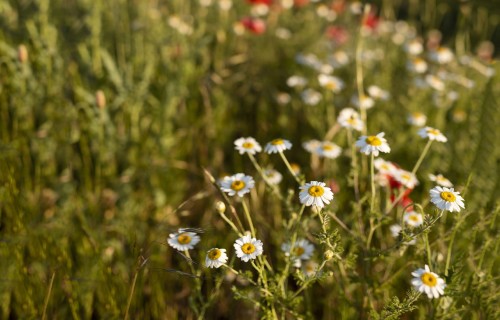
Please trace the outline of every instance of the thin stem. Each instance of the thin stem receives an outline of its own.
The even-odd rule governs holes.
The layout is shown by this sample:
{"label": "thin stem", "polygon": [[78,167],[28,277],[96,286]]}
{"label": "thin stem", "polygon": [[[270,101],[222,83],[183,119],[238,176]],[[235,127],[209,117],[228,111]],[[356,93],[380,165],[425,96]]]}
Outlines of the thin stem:
{"label": "thin stem", "polygon": [[49,284],[48,290],[45,298],[42,315],[42,320],[45,320],[46,318],[46,313],[48,305],[50,298],[54,280],[55,278],[55,272],[53,272]]}
{"label": "thin stem", "polygon": [[268,186],[272,189],[274,194],[279,198],[277,199],[283,200],[282,196],[281,195],[276,186],[270,182],[261,166],[258,163],[253,155],[249,153],[247,153],[252,163],[263,179]]}
{"label": "thin stem", "polygon": [[370,169],[371,177],[371,196],[370,213],[373,214],[374,212],[375,194],[375,187],[374,168],[374,155],[372,152],[371,157]]}
{"label": "thin stem", "polygon": [[129,311],[131,303],[135,289],[136,283],[138,276],[138,270],[136,269],[134,273],[134,278],[133,276],[132,284],[127,301],[127,305],[126,306],[124,320],[128,320],[129,318]]}
{"label": "thin stem", "polygon": [[[416,163],[411,173],[412,176],[416,176],[415,175],[427,153],[433,141],[434,140],[428,140],[428,141],[422,153]],[[394,208],[404,195],[407,188],[408,187],[404,186],[401,191],[397,198],[395,199],[390,207],[386,212],[386,214],[387,214],[394,209]]]}
{"label": "thin stem", "polygon": [[431,250],[430,247],[428,236],[428,233],[424,233],[424,239],[426,247],[427,255],[428,264],[430,269],[432,270]]}
{"label": "thin stem", "polygon": [[448,247],[446,263],[445,268],[445,276],[448,276],[450,261],[451,263],[451,254],[455,237],[457,231],[459,226],[459,224],[458,222],[453,231],[450,242]]}
{"label": "thin stem", "polygon": [[286,157],[282,151],[279,151],[279,153],[287,168],[294,178],[299,185],[302,185],[303,183],[298,177],[295,173],[291,166]]}
{"label": "thin stem", "polygon": [[242,203],[245,215],[246,218],[249,225],[252,237],[256,238],[256,234],[252,219],[251,218],[250,214],[249,209],[244,199],[242,199]]}
{"label": "thin stem", "polygon": [[220,216],[223,218],[223,219],[240,237],[243,236],[243,233],[239,231],[235,224],[230,220],[229,219],[223,212],[218,211]]}
{"label": "thin stem", "polygon": [[[367,120],[366,109],[361,106],[364,95],[363,77],[362,62],[362,54],[363,36],[361,32],[363,25],[361,24],[357,42],[355,55],[356,57],[356,79],[358,95],[359,107],[362,120],[364,124],[362,133],[366,136],[367,128]],[[362,20],[363,22],[370,9],[370,5],[365,5],[364,15]]]}

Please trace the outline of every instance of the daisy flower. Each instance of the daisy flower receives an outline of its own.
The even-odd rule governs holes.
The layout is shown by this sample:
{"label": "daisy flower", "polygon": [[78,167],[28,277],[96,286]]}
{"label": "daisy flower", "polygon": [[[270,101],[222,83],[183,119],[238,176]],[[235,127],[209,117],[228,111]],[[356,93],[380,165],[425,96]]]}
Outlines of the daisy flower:
{"label": "daisy flower", "polygon": [[193,249],[196,244],[200,241],[200,237],[194,232],[189,232],[183,228],[179,228],[178,232],[169,234],[169,238],[167,241],[170,246],[179,251],[183,251]]}
{"label": "daisy flower", "polygon": [[309,88],[300,93],[302,99],[305,104],[313,106],[317,105],[321,100],[322,96],[321,93],[315,90]]}
{"label": "daisy flower", "polygon": [[411,282],[415,289],[422,293],[426,293],[429,299],[436,298],[444,294],[444,289],[446,286],[445,281],[441,278],[435,273],[430,271],[428,265],[425,265],[425,269],[420,268],[411,273],[414,277]]}
{"label": "daisy flower", "polygon": [[380,173],[384,174],[388,174],[392,176],[393,176],[398,168],[391,162],[389,161],[384,160],[380,158],[378,158],[374,160],[374,166]]}
{"label": "daisy flower", "polygon": [[263,253],[263,243],[255,238],[253,238],[249,235],[245,235],[235,241],[234,246],[238,258],[245,262],[255,259]]}
{"label": "daisy flower", "polygon": [[320,74],[319,76],[318,74],[318,81],[321,86],[328,90],[330,90],[336,93],[340,92],[344,87],[345,86],[343,81],[337,77],[324,74]]}
{"label": "daisy flower", "polygon": [[453,187],[453,184],[446,178],[441,174],[433,175],[434,174],[429,174],[429,178],[430,180],[435,182],[439,185],[441,186],[450,188]]}
{"label": "daisy flower", "polygon": [[265,152],[269,154],[283,152],[283,151],[291,149],[292,145],[293,144],[289,141],[284,139],[277,138],[279,139],[275,139],[268,143],[265,147]]}
{"label": "daisy flower", "polygon": [[464,199],[460,196],[459,192],[455,192],[453,188],[449,188],[437,186],[430,191],[431,202],[435,204],[439,209],[454,212],[454,211],[459,212],[461,208],[465,208],[464,203]]}
{"label": "daisy flower", "polygon": [[307,141],[302,144],[303,148],[307,151],[313,154],[317,154],[317,151],[319,147],[320,147],[322,143],[318,140],[314,139]]}
{"label": "daisy flower", "polygon": [[237,195],[241,197],[245,194],[250,192],[250,189],[254,188],[255,182],[251,176],[248,176],[242,173],[239,173],[232,176],[228,176],[224,177],[220,184],[221,184],[221,190],[231,196]]}
{"label": "daisy flower", "polygon": [[427,118],[423,113],[419,112],[413,112],[408,116],[407,120],[410,125],[414,125],[415,126],[420,127],[424,126],[427,120]]}
{"label": "daisy flower", "polygon": [[354,129],[358,131],[362,131],[364,127],[364,123],[363,122],[360,118],[360,116],[354,109],[350,108],[344,108],[340,113],[337,119],[337,121],[342,127],[350,129]]}
{"label": "daisy flower", "polygon": [[385,138],[383,138],[385,134],[383,131],[375,136],[361,136],[356,143],[356,147],[360,148],[360,152],[361,152],[367,155],[373,153],[374,156],[378,156],[380,152],[389,153],[391,149],[390,148]]}
{"label": "daisy flower", "polygon": [[322,182],[312,181],[309,183],[307,183],[299,188],[301,191],[299,195],[300,202],[305,205],[308,206],[314,205],[315,207],[322,208],[327,204],[333,199],[334,195],[330,188],[325,186],[326,184]]}
{"label": "daisy flower", "polygon": [[266,169],[264,172],[265,175],[267,179],[270,184],[275,185],[279,184],[282,180],[283,177],[281,173],[274,169]]}
{"label": "daisy flower", "polygon": [[398,169],[395,174],[394,177],[397,181],[407,188],[412,189],[417,185],[419,184],[419,183],[415,175],[408,171],[400,169]]}
{"label": "daisy flower", "polygon": [[422,214],[418,213],[414,211],[409,211],[405,213],[403,217],[404,222],[411,227],[416,227],[420,226],[423,222],[423,218]]}
{"label": "daisy flower", "polygon": [[286,82],[289,87],[301,87],[305,86],[308,82],[307,79],[301,76],[294,75],[294,76],[289,77]]}
{"label": "daisy flower", "polygon": [[307,261],[307,262],[303,264],[302,269],[306,277],[311,277],[315,276],[318,271],[319,266],[318,263],[317,263],[313,261]]}
{"label": "daisy flower", "polygon": [[428,66],[427,62],[423,59],[419,58],[415,58],[407,63],[407,69],[410,71],[417,73],[421,73],[421,74],[426,72],[428,68]]}
{"label": "daisy flower", "polygon": [[281,247],[282,251],[288,256],[292,256],[294,263],[296,267],[301,267],[301,260],[308,260],[311,258],[314,251],[314,245],[305,239],[298,239],[295,243],[292,249],[291,243],[284,243]]}
{"label": "daisy flower", "polygon": [[406,44],[405,49],[409,54],[414,55],[418,55],[423,52],[423,46],[422,42],[418,39],[414,39]]}
{"label": "daisy flower", "polygon": [[454,60],[454,55],[452,51],[448,48],[444,47],[439,47],[437,50],[433,51],[429,54],[430,59],[441,64],[445,64],[450,62]]}
{"label": "daisy flower", "polygon": [[236,150],[238,150],[240,154],[248,153],[253,155],[258,152],[261,152],[262,149],[260,145],[254,138],[250,137],[242,137],[234,141],[234,145],[236,146]]}
{"label": "daisy flower", "polygon": [[425,80],[429,86],[430,85],[433,89],[440,91],[444,91],[446,87],[445,83],[435,75],[428,74],[427,76],[426,74]]}
{"label": "daisy flower", "polygon": [[426,127],[419,130],[418,133],[422,138],[429,138],[429,140],[437,141],[442,142],[447,142],[447,138],[437,129],[429,127]]}
{"label": "daisy flower", "polygon": [[213,248],[208,251],[206,256],[205,263],[206,267],[211,268],[218,268],[222,265],[226,263],[228,261],[228,257],[226,253],[226,249]]}
{"label": "daisy flower", "polygon": [[337,158],[341,153],[343,149],[334,143],[327,141],[323,141],[317,149],[316,151],[319,156],[322,157],[333,159]]}
{"label": "daisy flower", "polygon": [[389,92],[384,90],[377,86],[373,85],[370,85],[367,90],[369,94],[372,98],[384,100],[384,101],[388,99],[390,95],[389,96]]}
{"label": "daisy flower", "polygon": [[373,107],[375,103],[375,102],[371,97],[363,95],[360,100],[358,95],[354,95],[351,100],[351,103],[355,106],[361,109],[369,109]]}

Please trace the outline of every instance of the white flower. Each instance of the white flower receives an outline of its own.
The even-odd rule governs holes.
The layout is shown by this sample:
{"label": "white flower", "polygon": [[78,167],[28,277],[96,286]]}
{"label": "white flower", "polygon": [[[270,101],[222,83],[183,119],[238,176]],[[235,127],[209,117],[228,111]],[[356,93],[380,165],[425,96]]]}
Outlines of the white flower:
{"label": "white flower", "polygon": [[206,267],[213,268],[218,268],[222,265],[226,263],[228,261],[228,257],[226,253],[226,249],[213,248],[208,251],[206,256],[205,263]]}
{"label": "white flower", "polygon": [[406,224],[412,227],[416,227],[420,226],[423,222],[423,218],[422,214],[418,213],[414,211],[409,211],[404,214],[403,219]]}
{"label": "white flower", "polygon": [[309,183],[307,183],[299,188],[301,191],[299,195],[300,202],[306,206],[310,206],[312,205],[319,208],[324,208],[325,204],[329,204],[332,199],[333,199],[334,195],[330,188],[325,186],[326,184],[322,182],[312,181]]}
{"label": "white flower", "polygon": [[420,58],[415,58],[407,63],[407,69],[410,71],[418,73],[424,73],[427,71],[428,67],[427,62],[424,60]]}
{"label": "white flower", "polygon": [[340,113],[337,119],[337,121],[342,127],[350,129],[354,129],[358,131],[362,131],[364,127],[364,124],[359,115],[354,109],[350,108],[344,108]]}
{"label": "white flower", "polygon": [[384,160],[380,158],[378,158],[374,160],[374,166],[380,173],[384,174],[388,174],[392,176],[393,176],[398,169],[392,162]]}
{"label": "white flower", "polygon": [[388,99],[389,97],[389,92],[384,90],[377,86],[373,85],[370,85],[367,90],[369,94],[372,98],[384,100],[384,101]]}
{"label": "white flower", "polygon": [[323,141],[317,149],[316,151],[319,156],[322,157],[333,159],[337,158],[341,153],[343,149],[334,143],[327,141]]}
{"label": "white flower", "polygon": [[246,137],[248,138],[241,137],[243,138],[236,139],[234,143],[236,147],[236,150],[238,150],[240,154],[247,153],[254,155],[255,153],[260,152],[261,152],[262,149],[260,145],[255,139],[251,137]]}
{"label": "white flower", "polygon": [[439,185],[441,186],[450,188],[453,187],[453,184],[446,178],[441,174],[433,175],[434,174],[429,174],[429,178],[430,180],[435,182]]}
{"label": "white flower", "polygon": [[230,176],[224,177],[220,184],[221,184],[221,191],[228,193],[229,196],[234,196],[236,193],[240,198],[245,194],[250,192],[250,189],[254,188],[255,183],[252,177],[246,175],[242,173],[240,173]]}
{"label": "white flower", "polygon": [[372,153],[376,156],[378,156],[379,152],[389,153],[391,149],[390,148],[385,138],[383,138],[385,134],[383,131],[375,136],[361,136],[356,143],[356,147],[360,148],[360,152],[364,153],[364,154],[368,155]]}
{"label": "white flower", "polygon": [[430,191],[431,202],[435,204],[439,209],[454,212],[454,211],[459,212],[461,208],[465,208],[464,203],[464,199],[460,196],[459,192],[455,192],[453,188],[449,188],[437,186]]}
{"label": "white flower", "polygon": [[303,148],[307,151],[313,154],[317,154],[317,151],[320,146],[321,146],[321,142],[319,140],[313,139],[312,140],[306,141],[302,144]]}
{"label": "white flower", "polygon": [[322,96],[318,91],[311,89],[306,89],[301,93],[301,97],[305,104],[313,106],[318,104],[321,100]]}
{"label": "white flower", "polygon": [[414,55],[418,55],[423,52],[423,46],[421,41],[417,39],[413,39],[413,40],[407,43],[405,47],[406,50],[409,54]]}
{"label": "white flower", "polygon": [[179,228],[178,232],[169,234],[169,238],[167,241],[170,246],[179,251],[183,251],[193,249],[196,244],[200,241],[200,237],[194,232],[185,231],[187,229]]}
{"label": "white flower", "polygon": [[446,86],[444,82],[436,76],[434,75],[428,74],[427,76],[426,74],[425,81],[434,89],[440,91],[444,91]]}
{"label": "white flower", "polygon": [[291,101],[291,97],[288,93],[284,92],[280,92],[275,95],[275,98],[278,104],[282,105],[286,105],[287,104]]}
{"label": "white flower", "polygon": [[324,74],[319,74],[318,77],[319,84],[323,87],[336,93],[340,92],[344,87],[345,85],[343,81],[337,77]]}
{"label": "white flower", "polygon": [[454,60],[454,55],[452,51],[448,48],[444,47],[439,47],[437,50],[433,51],[429,54],[430,59],[441,64],[445,64],[450,62]]}
{"label": "white flower", "polygon": [[306,78],[299,76],[294,75],[294,76],[289,77],[287,80],[287,85],[290,87],[301,87],[305,86],[308,82]]}
{"label": "white flower", "polygon": [[256,258],[263,253],[263,243],[255,238],[253,238],[249,235],[245,235],[235,241],[234,247],[236,251],[237,257],[241,259],[242,261],[247,262]]}
{"label": "white flower", "polygon": [[[351,103],[357,107],[361,109],[369,109],[373,107],[375,103],[373,99],[371,97],[362,95],[360,100],[358,95],[354,95],[351,100]],[[361,104],[360,102],[361,100]]]}
{"label": "white flower", "polygon": [[275,185],[279,184],[282,180],[283,177],[281,173],[273,169],[268,169],[264,171],[264,173],[267,179],[270,184]]}
{"label": "white flower", "polygon": [[418,133],[422,138],[428,138],[429,140],[433,140],[441,142],[447,142],[447,138],[437,129],[429,127],[426,127],[419,130]]}
{"label": "white flower", "polygon": [[287,256],[291,255],[294,262],[294,266],[298,268],[301,266],[301,260],[308,260],[311,258],[314,251],[314,245],[305,239],[298,239],[295,243],[292,249],[291,243],[284,243],[281,247],[282,251],[284,251]]}
{"label": "white flower", "polygon": [[290,141],[284,139],[278,138],[279,139],[275,139],[265,145],[265,152],[269,154],[283,152],[283,151],[291,149],[292,145]]}
{"label": "white flower", "polygon": [[425,269],[420,268],[411,273],[414,277],[411,282],[415,289],[422,293],[426,293],[429,299],[436,298],[444,294],[444,289],[446,286],[445,281],[441,278],[435,273],[430,271],[428,265],[425,265]]}
{"label": "white flower", "polygon": [[319,266],[318,263],[317,263],[313,261],[308,261],[302,265],[302,267],[303,271],[306,276],[307,277],[311,277],[315,276],[318,271]]}
{"label": "white flower", "polygon": [[412,189],[417,185],[419,184],[419,183],[415,175],[408,171],[400,169],[398,169],[395,173],[394,178],[400,183],[407,188]]}
{"label": "white flower", "polygon": [[350,60],[349,57],[345,51],[337,51],[330,57],[329,58],[329,63],[333,65],[335,67],[340,67],[344,66],[348,64]]}
{"label": "white flower", "polygon": [[413,112],[408,116],[407,120],[409,124],[420,127],[425,125],[427,118],[423,113],[419,112]]}

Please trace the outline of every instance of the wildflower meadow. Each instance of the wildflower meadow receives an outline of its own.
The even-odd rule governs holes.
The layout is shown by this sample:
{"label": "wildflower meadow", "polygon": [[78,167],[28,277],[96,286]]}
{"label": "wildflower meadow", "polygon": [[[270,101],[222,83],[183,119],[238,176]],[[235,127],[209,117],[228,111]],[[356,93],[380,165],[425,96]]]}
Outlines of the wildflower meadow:
{"label": "wildflower meadow", "polygon": [[317,0],[1,0],[0,13],[0,319],[500,319],[499,213],[500,209],[500,87],[499,81],[500,1],[418,0],[371,1]]}

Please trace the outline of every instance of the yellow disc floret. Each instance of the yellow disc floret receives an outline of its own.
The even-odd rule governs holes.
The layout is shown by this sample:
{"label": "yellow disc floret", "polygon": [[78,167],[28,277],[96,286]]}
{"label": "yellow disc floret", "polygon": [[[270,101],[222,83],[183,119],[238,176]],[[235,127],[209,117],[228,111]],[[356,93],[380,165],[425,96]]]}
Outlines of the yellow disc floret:
{"label": "yellow disc floret", "polygon": [[213,249],[209,251],[208,254],[209,259],[213,260],[217,260],[221,255],[221,251],[218,249]]}
{"label": "yellow disc floret", "polygon": [[440,197],[444,200],[448,202],[454,202],[456,200],[456,196],[451,192],[444,191],[440,193]]}
{"label": "yellow disc floret", "polygon": [[190,235],[186,233],[181,233],[183,234],[178,235],[177,240],[179,243],[185,245],[190,243],[192,239]]}
{"label": "yellow disc floret", "polygon": [[284,144],[284,143],[283,139],[274,139],[276,140],[272,140],[271,143],[273,145],[280,145]]}
{"label": "yellow disc floret", "polygon": [[366,143],[372,146],[378,146],[382,145],[382,141],[376,136],[368,136],[365,140]]}
{"label": "yellow disc floret", "polygon": [[437,278],[431,273],[423,273],[421,277],[421,281],[426,285],[430,287],[433,287],[437,285]]}
{"label": "yellow disc floret", "polygon": [[254,252],[255,252],[256,249],[254,245],[250,243],[246,243],[241,246],[241,250],[246,254],[250,254]]}
{"label": "yellow disc floret", "polygon": [[231,183],[231,189],[238,191],[242,190],[245,186],[245,182],[244,182],[240,180],[236,180]]}
{"label": "yellow disc floret", "polygon": [[295,256],[302,256],[300,255],[304,254],[305,250],[303,247],[295,247],[292,251]]}
{"label": "yellow disc floret", "polygon": [[308,190],[309,195],[313,196],[314,197],[321,197],[324,193],[324,188],[320,186],[316,185],[312,185]]}

